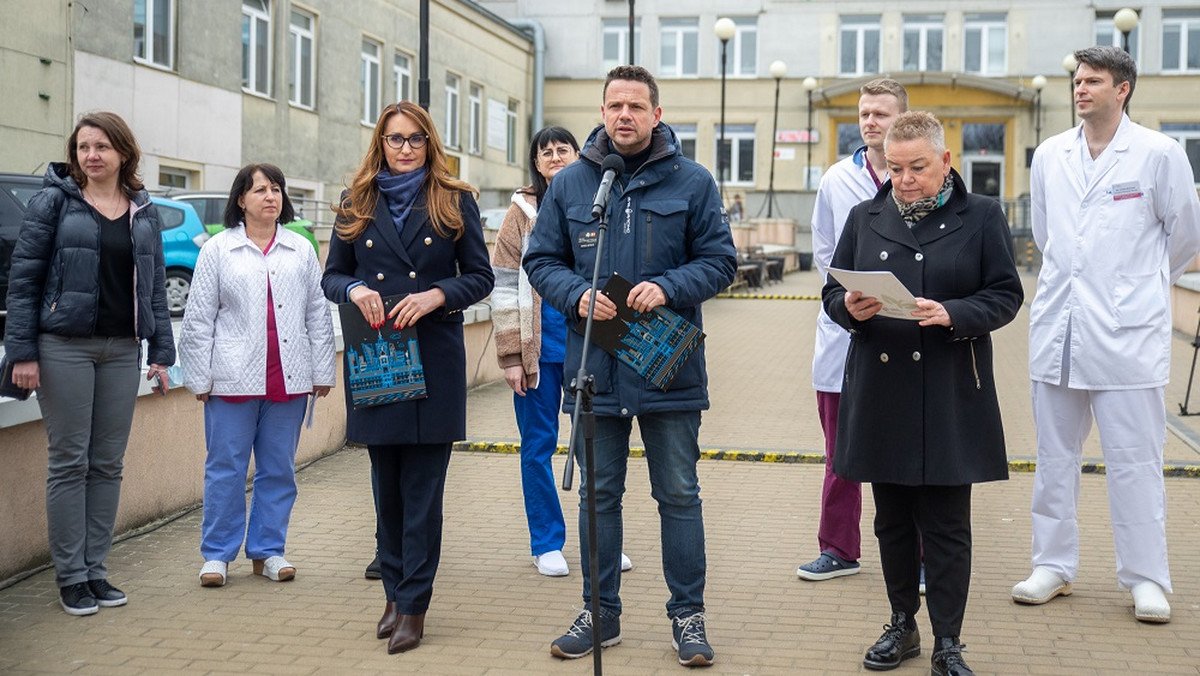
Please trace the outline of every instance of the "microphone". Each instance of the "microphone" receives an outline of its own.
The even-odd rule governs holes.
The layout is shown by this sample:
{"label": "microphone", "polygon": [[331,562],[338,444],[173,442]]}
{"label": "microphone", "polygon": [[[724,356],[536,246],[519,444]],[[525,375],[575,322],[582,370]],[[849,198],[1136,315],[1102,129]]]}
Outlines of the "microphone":
{"label": "microphone", "polygon": [[592,213],[592,218],[598,218],[606,208],[613,183],[618,175],[624,172],[625,166],[624,161],[619,154],[613,153],[606,156],[601,164],[602,179],[593,202]]}

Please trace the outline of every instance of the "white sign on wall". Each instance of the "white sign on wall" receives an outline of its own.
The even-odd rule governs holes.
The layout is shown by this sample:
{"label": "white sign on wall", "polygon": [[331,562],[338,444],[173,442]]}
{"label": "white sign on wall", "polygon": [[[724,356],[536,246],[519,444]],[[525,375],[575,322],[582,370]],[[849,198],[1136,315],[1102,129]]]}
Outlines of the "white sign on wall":
{"label": "white sign on wall", "polygon": [[789,148],[776,148],[774,157],[778,160],[785,161],[795,160],[795,148],[787,147]]}
{"label": "white sign on wall", "polygon": [[506,117],[507,107],[504,102],[493,99],[488,99],[487,120],[487,146],[501,150],[507,150],[507,121]]}

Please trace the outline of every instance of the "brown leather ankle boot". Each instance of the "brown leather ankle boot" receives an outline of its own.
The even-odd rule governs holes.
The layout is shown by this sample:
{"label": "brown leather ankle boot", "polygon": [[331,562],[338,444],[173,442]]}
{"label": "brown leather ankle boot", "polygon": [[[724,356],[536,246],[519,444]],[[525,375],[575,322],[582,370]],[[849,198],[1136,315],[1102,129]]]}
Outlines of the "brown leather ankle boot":
{"label": "brown leather ankle boot", "polygon": [[399,614],[388,643],[388,654],[393,654],[410,650],[418,646],[423,635],[423,628],[425,613],[411,615]]}
{"label": "brown leather ankle boot", "polygon": [[377,625],[377,638],[380,639],[388,638],[392,633],[397,621],[397,615],[394,601],[387,601],[384,612]]}

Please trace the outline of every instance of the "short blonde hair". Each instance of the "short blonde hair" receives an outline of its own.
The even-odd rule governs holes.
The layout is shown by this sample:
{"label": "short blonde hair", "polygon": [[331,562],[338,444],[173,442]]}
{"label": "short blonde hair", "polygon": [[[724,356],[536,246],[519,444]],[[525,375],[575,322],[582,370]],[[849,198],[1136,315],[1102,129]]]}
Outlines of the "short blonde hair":
{"label": "short blonde hair", "polygon": [[940,121],[931,113],[927,111],[909,111],[898,116],[889,129],[884,141],[885,149],[889,143],[926,139],[937,153],[943,153],[946,149],[944,129]]}
{"label": "short blonde hair", "polygon": [[908,111],[908,94],[903,85],[893,79],[887,78],[877,78],[866,83],[860,89],[860,95],[890,95],[896,98],[899,104],[899,111],[902,113]]}

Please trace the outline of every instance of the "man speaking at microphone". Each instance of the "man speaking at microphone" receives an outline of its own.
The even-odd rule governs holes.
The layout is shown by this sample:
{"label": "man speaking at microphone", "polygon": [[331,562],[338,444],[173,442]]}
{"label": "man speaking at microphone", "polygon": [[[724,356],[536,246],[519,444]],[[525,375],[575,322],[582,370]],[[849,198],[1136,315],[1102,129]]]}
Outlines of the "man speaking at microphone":
{"label": "man speaking at microphone", "polygon": [[[661,119],[657,84],[647,69],[621,65],[608,73],[603,92],[602,125],[592,131],[578,161],[559,172],[544,198],[523,264],[534,288],[564,316],[586,318],[590,297],[590,282],[597,256],[601,256],[599,286],[616,273],[634,284],[625,302],[642,313],[663,305],[700,327],[702,303],[727,287],[736,275],[736,254],[727,218],[710,172],[682,154],[676,134]],[[709,407],[703,343],[684,364],[666,392],[593,345],[588,347],[587,365],[595,380],[595,429],[594,452],[599,575],[590,570],[587,545],[586,476],[580,482],[580,537],[584,608],[589,608],[594,588],[600,599],[599,640],[602,648],[620,643],[620,557],[622,550],[622,505],[632,419],[637,416],[652,487],[661,520],[663,572],[671,595],[665,607],[672,624],[672,643],[683,666],[709,666],[715,657],[706,637],[704,597],[706,570],[703,520],[696,465],[701,411]],[[592,652],[592,612],[584,609],[565,634],[550,645],[553,656],[578,659]],[[603,175],[602,167],[610,154],[618,154],[624,162],[609,191],[606,209],[609,224],[602,251],[597,250],[599,219],[592,214]],[[569,330],[565,365],[569,370],[580,361],[583,337]],[[616,304],[597,293],[593,319],[599,323],[616,317]],[[576,402],[569,391],[563,408],[570,413]]]}

